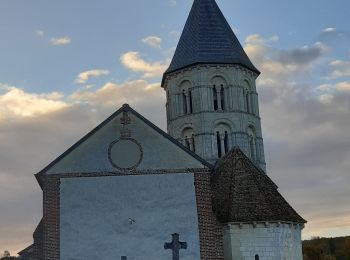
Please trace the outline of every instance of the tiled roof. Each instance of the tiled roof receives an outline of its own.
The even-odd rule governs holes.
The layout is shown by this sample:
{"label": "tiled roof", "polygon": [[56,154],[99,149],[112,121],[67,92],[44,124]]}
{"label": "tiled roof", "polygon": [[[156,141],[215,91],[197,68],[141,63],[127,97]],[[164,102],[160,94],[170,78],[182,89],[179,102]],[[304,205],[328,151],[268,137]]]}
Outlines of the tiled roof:
{"label": "tiled roof", "polygon": [[302,224],[306,222],[287,202],[278,191],[278,187],[274,183],[265,173],[254,165],[250,160],[239,148],[235,148],[222,158],[218,162],[215,168],[212,179],[213,201],[213,208],[219,220],[224,223],[233,222],[257,222],[262,221],[266,222],[273,221],[282,221],[298,223]]}
{"label": "tiled roof", "polygon": [[239,64],[255,72],[260,73],[250,60],[238,40],[216,3],[215,0],[195,0],[183,31],[172,61],[169,68],[164,75],[191,65],[200,63],[217,64]]}

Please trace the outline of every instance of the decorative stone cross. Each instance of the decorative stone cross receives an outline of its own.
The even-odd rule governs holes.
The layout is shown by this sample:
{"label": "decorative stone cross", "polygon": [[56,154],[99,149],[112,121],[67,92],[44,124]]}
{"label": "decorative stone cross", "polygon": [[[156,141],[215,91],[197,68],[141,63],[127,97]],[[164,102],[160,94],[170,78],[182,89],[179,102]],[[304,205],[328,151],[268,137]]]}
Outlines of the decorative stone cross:
{"label": "decorative stone cross", "polygon": [[179,239],[179,234],[175,233],[176,234],[172,234],[172,242],[164,244],[164,249],[171,249],[172,251],[173,260],[179,260],[179,253],[180,249],[187,249],[187,243],[185,242],[180,242]]}

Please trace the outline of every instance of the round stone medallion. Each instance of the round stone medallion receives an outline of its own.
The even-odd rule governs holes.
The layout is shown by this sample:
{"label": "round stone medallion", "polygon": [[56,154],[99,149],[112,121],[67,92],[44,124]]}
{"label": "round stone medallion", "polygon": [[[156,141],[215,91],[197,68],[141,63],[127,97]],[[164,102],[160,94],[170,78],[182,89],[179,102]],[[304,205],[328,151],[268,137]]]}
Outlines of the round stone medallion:
{"label": "round stone medallion", "polygon": [[135,140],[128,138],[123,139],[119,139],[110,144],[109,151],[109,159],[112,165],[116,168],[124,170],[128,170],[133,169],[141,163],[143,154],[141,145]]}

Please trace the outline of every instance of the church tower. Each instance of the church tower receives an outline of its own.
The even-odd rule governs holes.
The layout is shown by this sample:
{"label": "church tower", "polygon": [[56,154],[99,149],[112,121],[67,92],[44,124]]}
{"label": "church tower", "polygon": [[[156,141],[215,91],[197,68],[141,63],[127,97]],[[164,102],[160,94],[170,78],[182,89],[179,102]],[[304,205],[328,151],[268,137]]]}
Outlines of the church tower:
{"label": "church tower", "polygon": [[166,92],[167,101],[166,105],[168,133],[207,161],[214,163],[234,147],[238,146],[255,164],[265,171],[266,167],[264,155],[264,149],[259,112],[258,97],[256,86],[256,80],[260,73],[252,63],[214,0],[194,0],[194,2],[170,66],[163,75],[162,86]]}

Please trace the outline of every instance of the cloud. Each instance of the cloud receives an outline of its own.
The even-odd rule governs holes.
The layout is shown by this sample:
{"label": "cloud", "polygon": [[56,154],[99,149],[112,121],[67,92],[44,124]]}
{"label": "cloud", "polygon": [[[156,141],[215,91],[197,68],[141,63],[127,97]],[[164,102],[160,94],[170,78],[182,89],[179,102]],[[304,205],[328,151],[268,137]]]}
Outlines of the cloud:
{"label": "cloud", "polygon": [[42,30],[36,30],[35,32],[37,36],[41,38],[44,37],[45,32]]}
{"label": "cloud", "polygon": [[280,50],[267,45],[266,41],[256,36],[252,36],[246,42],[245,49],[255,64],[262,72],[257,81],[267,164],[268,174],[280,186],[280,191],[302,216],[309,221],[303,233],[306,239],[314,235],[327,236],[340,234],[340,226],[344,230],[350,230],[350,212],[347,199],[350,195],[350,191],[347,186],[350,181],[349,171],[350,167],[350,141],[348,131],[350,127],[349,113],[350,109],[350,101],[349,80],[341,82],[322,82],[318,87],[313,86],[322,76],[317,68],[328,66],[326,56],[330,53],[327,47],[319,43],[299,48]]}
{"label": "cloud", "polygon": [[115,107],[116,104],[130,103],[131,104],[139,104],[145,102],[145,99],[151,100],[156,103],[161,103],[163,96],[162,90],[159,83],[151,84],[144,80],[137,80],[133,81],[129,81],[119,84],[112,82],[108,82],[99,88],[95,92],[89,89],[85,89],[77,91],[68,97],[71,101],[81,103],[88,104],[93,106],[110,107]]}
{"label": "cloud", "polygon": [[161,48],[162,39],[160,37],[154,36],[150,36],[145,38],[144,39],[143,37],[142,42],[149,46],[156,48]]}
{"label": "cloud", "polygon": [[59,110],[66,107],[67,105],[66,103],[60,100],[62,98],[62,94],[55,92],[44,94],[27,93],[21,89],[11,86],[0,84],[1,89],[6,92],[0,96],[0,114],[2,118],[7,117],[7,118],[18,117],[34,117],[39,115],[46,114]]}
{"label": "cloud", "polygon": [[169,63],[169,61],[165,62],[167,63],[157,62],[150,63],[146,61],[141,58],[138,52],[134,52],[132,51],[130,52],[124,53],[120,58],[121,61],[123,66],[132,71],[144,73],[143,76],[145,78],[152,78],[161,77],[164,72],[167,68]]}
{"label": "cloud", "polygon": [[176,6],[177,4],[177,0],[170,0],[170,5],[172,6]]}
{"label": "cloud", "polygon": [[[258,80],[258,83],[269,87],[290,81],[291,82],[309,76],[306,72],[318,66],[317,62],[328,53],[328,48],[323,44],[318,42],[311,46],[304,46],[299,48],[287,49],[277,49],[269,45],[269,41],[254,33],[246,38],[244,49],[255,65],[264,73]],[[291,88],[285,88],[284,91],[286,91]]]}
{"label": "cloud", "polygon": [[67,36],[59,38],[53,38],[49,41],[51,45],[58,46],[63,45],[67,45],[71,43],[71,39]]}
{"label": "cloud", "polygon": [[177,40],[177,42],[181,35],[181,32],[174,30],[169,32],[169,36],[175,40]]}
{"label": "cloud", "polygon": [[331,33],[336,31],[336,28],[330,27],[328,28],[326,28],[322,31],[325,33]]}
{"label": "cloud", "polygon": [[343,81],[345,82],[341,82],[337,84],[336,85],[336,89],[339,91],[343,92],[347,91],[345,92],[350,92],[350,82],[348,81]]}
{"label": "cloud", "polygon": [[332,70],[331,77],[336,79],[337,78],[346,77],[350,77],[350,61],[336,60],[335,60],[330,63],[330,66]]}
{"label": "cloud", "polygon": [[248,44],[254,44],[273,43],[279,41],[279,37],[276,35],[272,36],[268,38],[263,38],[258,34],[251,34],[246,37],[245,43]]}
{"label": "cloud", "polygon": [[276,59],[281,62],[285,64],[307,65],[319,58],[324,54],[325,54],[328,49],[325,45],[319,42],[318,42],[311,46],[306,46],[289,50],[282,50],[277,53],[277,55]]}
{"label": "cloud", "polygon": [[330,94],[323,94],[319,96],[318,99],[320,103],[327,105],[327,104],[331,104],[333,102],[334,96]]}
{"label": "cloud", "polygon": [[99,69],[94,69],[96,70],[91,70],[85,71],[80,73],[75,80],[76,83],[79,84],[84,84],[91,78],[97,78],[103,76],[109,75],[111,71]]}
{"label": "cloud", "polygon": [[344,95],[350,94],[350,81],[344,81],[342,82],[338,82],[333,84],[329,83],[321,84],[321,85],[317,87],[317,91],[319,91],[320,92],[319,101],[324,104],[330,104],[334,101],[334,97],[337,95]]}
{"label": "cloud", "polygon": [[347,34],[341,31],[336,28],[332,27],[327,27],[329,28],[326,28],[319,34],[318,39],[321,42],[327,43],[331,43],[335,41],[337,39],[346,35]]}

